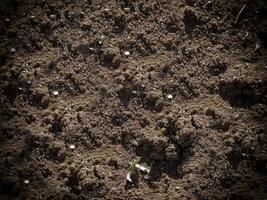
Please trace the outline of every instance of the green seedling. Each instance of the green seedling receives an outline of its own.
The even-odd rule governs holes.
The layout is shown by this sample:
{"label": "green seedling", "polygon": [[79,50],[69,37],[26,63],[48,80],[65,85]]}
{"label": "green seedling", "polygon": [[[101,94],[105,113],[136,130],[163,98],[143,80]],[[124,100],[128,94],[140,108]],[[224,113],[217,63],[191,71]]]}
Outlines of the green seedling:
{"label": "green seedling", "polygon": [[135,172],[139,169],[135,166],[141,161],[141,157],[137,157],[133,159],[129,164],[129,169],[131,172]]}

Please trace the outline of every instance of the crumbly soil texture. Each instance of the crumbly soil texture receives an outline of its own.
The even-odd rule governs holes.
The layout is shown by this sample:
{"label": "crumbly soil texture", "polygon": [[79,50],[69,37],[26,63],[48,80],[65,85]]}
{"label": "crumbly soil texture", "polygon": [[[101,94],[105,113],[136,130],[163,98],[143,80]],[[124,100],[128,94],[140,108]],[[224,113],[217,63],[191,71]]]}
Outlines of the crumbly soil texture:
{"label": "crumbly soil texture", "polygon": [[[62,0],[1,0],[0,5],[0,191],[0,199],[91,200],[151,200],[155,199],[172,200],[267,200],[266,162],[267,88],[267,6],[264,0],[240,0],[236,1],[224,0]],[[137,168],[136,163],[150,170],[143,171]]]}

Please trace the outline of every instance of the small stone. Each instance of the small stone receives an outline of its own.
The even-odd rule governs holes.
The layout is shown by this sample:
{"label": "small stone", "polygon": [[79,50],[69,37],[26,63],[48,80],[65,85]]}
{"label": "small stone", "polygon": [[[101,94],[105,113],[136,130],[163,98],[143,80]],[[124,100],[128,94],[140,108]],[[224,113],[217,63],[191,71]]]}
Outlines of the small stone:
{"label": "small stone", "polygon": [[59,92],[57,91],[53,91],[52,93],[54,96],[58,96],[59,94]]}
{"label": "small stone", "polygon": [[30,16],[31,19],[35,19],[35,16],[31,15],[33,16]]}
{"label": "small stone", "polygon": [[182,188],[180,186],[176,186],[175,189],[177,191],[178,191]]}
{"label": "small stone", "polygon": [[30,183],[28,179],[24,180],[25,185],[26,184],[29,184]]}
{"label": "small stone", "polygon": [[174,98],[173,97],[170,93],[168,96],[167,94],[167,98],[170,100]]}
{"label": "small stone", "polygon": [[129,9],[131,8],[127,7],[123,9],[128,12],[131,10]]}
{"label": "small stone", "polygon": [[6,17],[5,22],[10,22],[10,20],[11,19],[7,18]]}
{"label": "small stone", "polygon": [[126,181],[130,183],[134,183],[133,182],[131,178],[131,173],[129,171],[126,176]]}
{"label": "small stone", "polygon": [[81,11],[80,14],[81,17],[84,17],[85,16],[85,12]]}
{"label": "small stone", "polygon": [[15,48],[11,48],[10,51],[12,53],[16,53],[16,49]]}
{"label": "small stone", "polygon": [[109,8],[105,8],[104,11],[108,12],[109,10]]}
{"label": "small stone", "polygon": [[149,173],[150,173],[150,169],[139,164],[136,164],[135,167],[144,172]]}
{"label": "small stone", "polygon": [[124,55],[129,56],[130,54],[130,52],[128,51],[124,51]]}
{"label": "small stone", "polygon": [[74,149],[76,148],[75,145],[70,145],[69,148],[73,150]]}
{"label": "small stone", "polygon": [[51,19],[55,19],[56,17],[56,15],[50,15],[50,16]]}
{"label": "small stone", "polygon": [[236,120],[240,118],[240,116],[237,112],[236,114],[234,114],[233,118]]}

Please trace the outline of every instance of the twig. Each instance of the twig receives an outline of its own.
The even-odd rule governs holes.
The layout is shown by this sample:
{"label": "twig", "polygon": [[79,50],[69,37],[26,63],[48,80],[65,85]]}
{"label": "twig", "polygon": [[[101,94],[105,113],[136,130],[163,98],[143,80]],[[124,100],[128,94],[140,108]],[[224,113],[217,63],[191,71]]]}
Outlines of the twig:
{"label": "twig", "polygon": [[246,8],[246,4],[244,4],[244,5],[239,12],[236,18],[235,23],[236,25],[238,21],[240,16],[245,8]]}

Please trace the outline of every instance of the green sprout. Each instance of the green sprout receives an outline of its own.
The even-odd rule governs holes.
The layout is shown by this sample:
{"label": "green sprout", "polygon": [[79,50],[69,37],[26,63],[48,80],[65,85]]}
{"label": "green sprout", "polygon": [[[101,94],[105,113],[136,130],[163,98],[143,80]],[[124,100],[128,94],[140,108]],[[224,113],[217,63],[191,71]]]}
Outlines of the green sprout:
{"label": "green sprout", "polygon": [[137,157],[133,159],[129,164],[129,170],[132,172],[136,172],[137,170],[136,164],[137,164],[141,161],[141,157]]}

